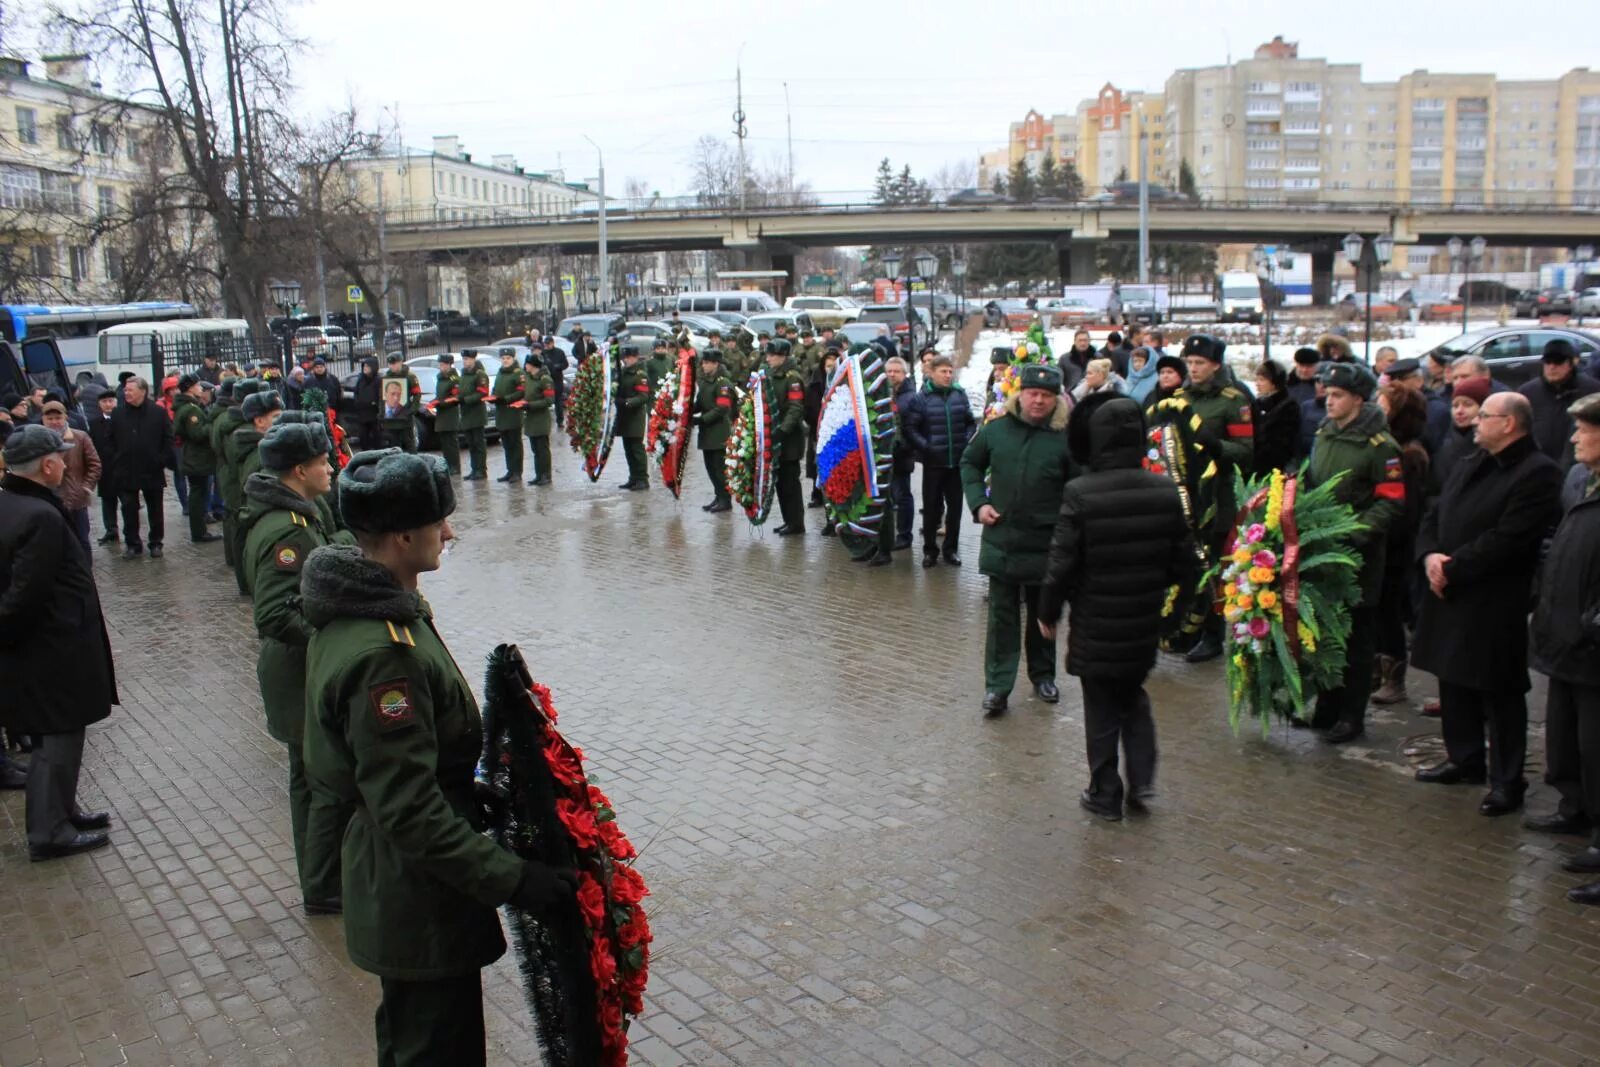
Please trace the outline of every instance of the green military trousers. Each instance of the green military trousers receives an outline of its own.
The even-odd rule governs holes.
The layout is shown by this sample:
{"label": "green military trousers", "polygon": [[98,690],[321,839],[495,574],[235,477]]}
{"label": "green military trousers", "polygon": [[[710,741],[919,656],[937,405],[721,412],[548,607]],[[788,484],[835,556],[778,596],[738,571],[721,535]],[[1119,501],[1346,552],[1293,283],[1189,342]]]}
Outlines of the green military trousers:
{"label": "green military trousers", "polygon": [[1040,586],[1012,583],[990,576],[985,661],[986,691],[1006,695],[1014,686],[1022,647],[1026,647],[1028,675],[1030,682],[1054,681],[1056,673],[1056,641],[1043,637],[1038,628],[1038,609]]}

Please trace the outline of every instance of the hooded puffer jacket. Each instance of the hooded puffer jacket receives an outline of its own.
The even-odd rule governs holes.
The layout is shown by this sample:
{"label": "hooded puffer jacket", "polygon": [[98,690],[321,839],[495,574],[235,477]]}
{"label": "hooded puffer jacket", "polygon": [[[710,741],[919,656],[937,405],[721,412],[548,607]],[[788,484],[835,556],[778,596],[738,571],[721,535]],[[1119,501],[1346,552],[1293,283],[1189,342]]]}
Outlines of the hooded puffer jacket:
{"label": "hooded puffer jacket", "polygon": [[1053,622],[1060,618],[1063,602],[1070,602],[1067,673],[1082,677],[1142,679],[1154,665],[1164,608],[1171,587],[1179,586],[1178,604],[1186,601],[1195,583],[1197,558],[1177,490],[1170,478],[1142,469],[1146,437],[1144,416],[1133,400],[1111,394],[1093,394],[1075,410],[1067,432],[1073,459],[1089,471],[1067,483],[1051,545],[1039,610],[1041,620]]}

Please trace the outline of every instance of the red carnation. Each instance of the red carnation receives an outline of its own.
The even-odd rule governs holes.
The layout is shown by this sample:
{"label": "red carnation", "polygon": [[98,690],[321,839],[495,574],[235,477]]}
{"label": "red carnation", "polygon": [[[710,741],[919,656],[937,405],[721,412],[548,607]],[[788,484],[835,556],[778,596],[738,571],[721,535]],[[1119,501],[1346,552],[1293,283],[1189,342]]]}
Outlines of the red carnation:
{"label": "red carnation", "polygon": [[617,929],[618,944],[625,950],[652,941],[652,936],[644,910],[634,906],[630,920]]}
{"label": "red carnation", "polygon": [[583,779],[581,767],[569,749],[557,737],[551,737],[545,747],[544,754],[553,776],[560,782],[566,785],[578,785]]}
{"label": "red carnation", "polygon": [[637,991],[625,989],[622,995],[623,1010],[628,1014],[637,1016],[643,1012],[642,994]]}
{"label": "red carnation", "polygon": [[643,879],[632,866],[619,865],[614,869],[611,890],[612,899],[617,903],[626,906],[638,905],[649,891]]}
{"label": "red carnation", "polygon": [[597,935],[591,945],[591,971],[599,988],[603,990],[607,989],[616,977],[616,964],[610,940],[602,935]]}
{"label": "red carnation", "polygon": [[619,860],[634,859],[637,855],[637,851],[620,828],[615,819],[603,821],[599,825],[599,833],[602,842],[613,857]]}
{"label": "red carnation", "polygon": [[589,801],[597,810],[604,808],[608,809],[612,806],[609,800],[601,790],[591,784],[587,788],[587,793]]}
{"label": "red carnation", "polygon": [[606,999],[600,1008],[600,1020],[603,1031],[625,1038],[622,1034],[623,1014],[622,1006],[617,998],[612,997]]}
{"label": "red carnation", "polygon": [[557,815],[579,849],[589,849],[594,847],[598,839],[598,831],[592,810],[572,800],[561,799],[556,802]]}
{"label": "red carnation", "polygon": [[599,882],[586,872],[579,872],[580,886],[577,895],[577,900],[581,912],[591,928],[600,928],[604,921],[606,909],[604,891]]}

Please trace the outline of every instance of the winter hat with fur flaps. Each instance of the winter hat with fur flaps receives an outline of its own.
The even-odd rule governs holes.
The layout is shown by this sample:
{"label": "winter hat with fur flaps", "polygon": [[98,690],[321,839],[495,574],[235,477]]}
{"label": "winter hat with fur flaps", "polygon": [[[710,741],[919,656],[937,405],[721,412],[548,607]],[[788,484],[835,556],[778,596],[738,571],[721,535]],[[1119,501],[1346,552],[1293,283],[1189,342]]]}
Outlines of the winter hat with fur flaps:
{"label": "winter hat with fur flaps", "polygon": [[326,416],[322,411],[301,409],[303,410],[286,410],[279,417],[278,424],[302,424],[318,426],[326,433],[327,427]]}
{"label": "winter hat with fur flaps", "polygon": [[266,383],[258,379],[247,378],[237,381],[234,387],[233,394],[234,400],[242,404],[245,398],[266,388]]}
{"label": "winter hat with fur flaps", "polygon": [[246,397],[241,406],[242,416],[248,421],[276,411],[281,411],[283,406],[281,397],[276,391],[266,390],[252,393]]}
{"label": "winter hat with fur flaps", "polygon": [[445,519],[455,510],[456,501],[443,458],[404,453],[398,447],[357,453],[339,476],[339,497],[340,513],[347,527],[368,533],[390,533],[416,529]]}
{"label": "winter hat with fur flaps", "polygon": [[1353,352],[1349,342],[1344,337],[1329,333],[1317,338],[1315,346],[1323,361],[1349,362],[1353,360]]}
{"label": "winter hat with fur flaps", "polygon": [[288,421],[287,416],[299,412],[289,412],[263,435],[258,447],[262,470],[278,473],[286,472],[298,465],[330,452],[331,446],[326,430],[320,423],[308,421]]}

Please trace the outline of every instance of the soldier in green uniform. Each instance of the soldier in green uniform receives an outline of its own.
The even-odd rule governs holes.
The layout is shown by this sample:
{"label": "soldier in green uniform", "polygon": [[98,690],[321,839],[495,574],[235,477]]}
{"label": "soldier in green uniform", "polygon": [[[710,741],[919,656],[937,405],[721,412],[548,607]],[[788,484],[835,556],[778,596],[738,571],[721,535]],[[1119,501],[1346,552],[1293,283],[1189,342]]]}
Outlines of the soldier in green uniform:
{"label": "soldier in green uniform", "polygon": [[820,368],[823,352],[823,348],[816,340],[812,329],[808,327],[799,333],[799,341],[794,350],[794,357],[796,365],[802,375],[802,379],[809,382]]}
{"label": "soldier in green uniform", "polygon": [[[1188,383],[1175,394],[1185,400],[1202,422],[1195,438],[1207,456],[1215,460],[1218,469],[1215,483],[1217,500],[1215,518],[1208,529],[1196,531],[1196,535],[1210,550],[1212,560],[1221,557],[1237,508],[1233,491],[1234,469],[1247,476],[1253,473],[1254,439],[1250,396],[1233,384],[1222,363],[1226,344],[1202,333],[1187,337],[1181,352],[1189,373]],[[1198,640],[1186,655],[1187,662],[1204,662],[1222,654],[1222,617],[1215,609],[1215,590],[1208,584],[1199,590],[1190,612],[1205,615]]]}
{"label": "soldier in green uniform", "polygon": [[374,1017],[379,1064],[481,1067],[486,1061],[480,970],[504,955],[505,944],[496,909],[507,902],[535,913],[572,899],[575,875],[522,859],[485,837],[473,780],[483,743],[482,721],[470,687],[433,624],[431,610],[418,591],[419,574],[438,569],[456,500],[442,460],[387,450],[356,455],[338,479],[342,510],[361,547],[326,546],[312,553],[301,581],[302,610],[311,629],[307,653],[305,760],[313,787],[330,791],[357,810],[342,841],[345,940],[350,961],[379,978],[383,995]]}
{"label": "soldier in green uniform", "polygon": [[215,462],[219,494],[223,500],[223,520],[224,558],[230,568],[237,566],[236,511],[242,504],[242,484],[237,468],[232,462],[227,445],[233,431],[243,424],[242,403],[249,395],[263,388],[262,383],[255,379],[241,379],[233,385],[230,405],[214,415],[209,433]]}
{"label": "soldier in green uniform", "polygon": [[389,353],[387,367],[379,383],[381,429],[386,446],[402,448],[405,452],[415,452],[417,448],[415,424],[416,414],[420,407],[422,390],[416,375],[405,366],[401,353]]}
{"label": "soldier in green uniform", "polygon": [[715,514],[731,510],[731,499],[726,486],[725,451],[738,403],[734,386],[723,370],[721,350],[709,346],[700,353],[700,373],[696,383],[695,420],[698,425],[697,446],[702,453],[707,474],[714,490],[714,499],[701,509]]}
{"label": "soldier in green uniform", "polygon": [[461,475],[459,430],[462,420],[461,393],[462,378],[454,366],[454,356],[448,352],[438,356],[439,371],[436,383],[435,397],[432,403],[434,414],[434,428],[439,440],[441,454],[452,478]]}
{"label": "soldier in green uniform", "polygon": [[515,483],[520,480],[524,466],[522,439],[525,382],[523,374],[517,365],[516,350],[508,347],[500,349],[501,367],[494,380],[492,397],[495,413],[495,424],[505,457],[506,471],[497,481]]}
{"label": "soldier in green uniform", "polygon": [[210,497],[210,480],[216,469],[215,455],[210,444],[210,423],[206,413],[200,379],[195,374],[185,374],[180,378],[173,413],[174,435],[182,449],[182,474],[188,482],[190,504],[188,518],[192,543],[201,543],[219,540],[219,535],[210,533],[206,527],[207,508]]}
{"label": "soldier in green uniform", "polygon": [[676,365],[676,354],[670,350],[669,343],[664,339],[659,339],[654,343],[651,356],[645,360],[645,370],[650,393],[653,398],[662,379]]}
{"label": "soldier in green uniform", "polygon": [[805,534],[805,503],[801,485],[801,467],[806,453],[805,398],[804,382],[792,359],[789,341],[773,339],[764,348],[768,369],[767,395],[772,409],[772,432],[774,447],[773,474],[782,523],[775,531],[779,536],[796,536]]}
{"label": "soldier in green uniform", "polygon": [[646,370],[640,363],[638,346],[630,342],[622,345],[620,350],[621,366],[615,385],[615,434],[622,442],[628,470],[628,480],[619,488],[635,491],[649,489],[644,440],[652,399]]}
{"label": "soldier in green uniform", "polygon": [[262,438],[282,410],[281,395],[264,385],[247,396],[239,408],[243,420],[229,435],[224,444],[224,455],[227,467],[236,481],[235,504],[229,508],[228,518],[233,524],[235,543],[234,572],[240,595],[248,595],[243,564],[243,535],[238,524],[244,504],[243,486],[249,474],[259,469],[258,447]]}
{"label": "soldier in green uniform", "polygon": [[1318,376],[1325,388],[1328,416],[1316,434],[1304,480],[1309,489],[1344,475],[1334,491],[1340,502],[1350,505],[1365,528],[1350,541],[1350,547],[1362,557],[1360,602],[1351,609],[1351,630],[1345,651],[1346,667],[1340,687],[1319,693],[1311,726],[1325,731],[1322,740],[1339,745],[1363,736],[1367,704],[1371,694],[1376,628],[1375,610],[1383,582],[1385,533],[1405,510],[1406,494],[1400,447],[1389,431],[1385,412],[1371,399],[1379,383],[1365,364],[1350,362],[1324,362]]}
{"label": "soldier in green uniform", "polygon": [[987,719],[1005,714],[1024,643],[1029,677],[1039,698],[1048,703],[1057,703],[1055,640],[1045,637],[1038,627],[1040,594],[1064,486],[1074,472],[1065,431],[1069,409],[1060,395],[1061,372],[1053,365],[1026,364],[1021,370],[1020,389],[1006,402],[1003,414],[980,427],[960,460],[962,486],[968,508],[983,529],[979,568],[989,579],[983,711]]}
{"label": "soldier in green uniform", "polygon": [[491,391],[488,373],[479,362],[477,350],[468,348],[463,354],[463,367],[460,384],[461,416],[460,429],[465,439],[470,461],[470,470],[463,480],[487,480],[486,431],[488,416],[487,401]]}
{"label": "soldier in green uniform", "polygon": [[524,392],[523,431],[527,438],[533,460],[534,476],[527,484],[531,486],[547,486],[552,484],[550,438],[552,428],[555,387],[550,373],[544,368],[540,350],[532,350],[524,361]]}
{"label": "soldier in green uniform", "polygon": [[261,469],[245,481],[246,504],[240,518],[242,573],[254,605],[254,620],[260,642],[257,670],[269,734],[288,748],[290,809],[293,841],[305,912],[312,915],[337,914],[341,910],[340,843],[351,813],[351,805],[325,790],[312,790],[307,780],[303,755],[306,647],[310,632],[300,611],[301,570],[312,551],[332,541],[331,511],[318,503],[331,487],[330,440],[320,419],[272,425],[258,445]]}

